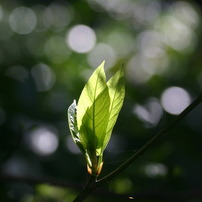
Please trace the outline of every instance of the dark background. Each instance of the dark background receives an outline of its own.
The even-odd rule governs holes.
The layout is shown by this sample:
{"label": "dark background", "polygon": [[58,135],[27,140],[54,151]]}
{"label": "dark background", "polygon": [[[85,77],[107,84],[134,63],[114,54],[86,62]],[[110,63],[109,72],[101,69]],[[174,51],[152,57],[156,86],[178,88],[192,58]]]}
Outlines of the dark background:
{"label": "dark background", "polygon": [[[85,160],[73,143],[68,127],[66,111],[74,99],[78,99],[81,91],[91,73],[102,61],[106,59],[106,70],[109,76],[118,68],[124,64],[126,79],[126,95],[123,107],[104,156],[104,166],[100,177],[104,176],[122,163],[178,114],[201,93],[202,85],[202,39],[201,16],[201,1],[184,1],[128,0],[123,1],[119,0],[109,1],[105,0],[59,1],[40,0],[36,1],[5,0],[0,2],[0,181],[0,201],[38,202],[43,201],[71,201],[76,195],[87,178]],[[202,106],[200,105],[183,120],[145,154],[126,170],[97,192],[86,201],[127,201],[131,196],[138,199],[142,197],[150,201],[174,200],[181,201],[201,201],[202,185],[201,178],[202,163],[201,159],[202,137]],[[47,179],[58,186],[47,185]],[[74,28],[80,28],[80,31],[72,32]]]}

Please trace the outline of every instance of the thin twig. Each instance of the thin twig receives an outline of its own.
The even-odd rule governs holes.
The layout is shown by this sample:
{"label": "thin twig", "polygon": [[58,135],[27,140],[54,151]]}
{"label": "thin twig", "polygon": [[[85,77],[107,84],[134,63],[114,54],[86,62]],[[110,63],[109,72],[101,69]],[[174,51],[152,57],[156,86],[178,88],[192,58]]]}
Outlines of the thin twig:
{"label": "thin twig", "polygon": [[202,102],[202,93],[198,98],[193,101],[190,105],[169,124],[166,126],[150,140],[141,148],[120,166],[116,169],[106,176],[99,180],[98,179],[97,185],[100,185],[109,181],[120,173],[128,167],[145,152],[163,136],[166,134],[174,127],[188,114],[198,105]]}
{"label": "thin twig", "polygon": [[82,190],[76,198],[75,198],[73,202],[82,202],[91,192],[97,188],[96,183],[96,179],[98,179],[94,176],[90,176],[86,185],[83,189],[83,192]]}
{"label": "thin twig", "polygon": [[[106,183],[116,176],[128,167],[145,152],[153,145],[163,136],[167,133],[174,127],[188,114],[202,102],[202,94],[193,102],[179,115],[169,124],[158,133],[147,143],[141,148],[133,155],[120,166],[116,169],[106,176],[99,180],[96,179],[96,177],[91,176],[88,181],[86,185],[73,202],[81,202],[91,194],[97,187],[102,185]],[[7,175],[3,174],[5,175],[0,175],[0,180],[3,181],[15,181],[28,183],[33,184],[45,183],[64,187],[73,187],[77,189],[80,187],[66,181],[57,180],[55,179],[27,177]]]}
{"label": "thin twig", "polygon": [[[180,114],[169,124],[166,126],[150,140],[141,148],[127,160],[121,165],[116,169],[106,176],[101,179],[97,181],[93,181],[93,183],[89,181],[82,191],[80,192],[78,196],[75,200],[74,202],[81,202],[93,191],[99,186],[100,186],[106,183],[119,174],[127,168],[133,163],[145,152],[151,148],[160,138],[166,134],[174,127],[188,114],[202,102],[202,94],[197,98]],[[76,199],[80,198],[79,199],[79,200]]]}

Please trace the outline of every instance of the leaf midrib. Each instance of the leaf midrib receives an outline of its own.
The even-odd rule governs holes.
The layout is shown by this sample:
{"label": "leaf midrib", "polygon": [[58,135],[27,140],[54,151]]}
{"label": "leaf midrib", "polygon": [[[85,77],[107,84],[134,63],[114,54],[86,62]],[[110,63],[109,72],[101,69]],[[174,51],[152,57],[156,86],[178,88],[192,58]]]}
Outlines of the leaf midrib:
{"label": "leaf midrib", "polygon": [[[99,71],[96,81],[95,89],[93,97],[93,114],[92,118],[93,116],[92,122],[93,120],[93,125],[92,123],[93,127],[93,134],[95,137],[95,116],[94,118],[95,110],[95,99],[97,92],[98,79],[100,75],[100,71]],[[96,138],[93,140],[96,141]],[[96,143],[95,141],[94,144]]]}
{"label": "leaf midrib", "polygon": [[[109,121],[110,123],[112,116],[111,118],[111,114],[113,107],[115,98],[117,91],[116,89],[113,97],[112,102],[112,103],[109,113]],[[110,131],[111,127],[110,128],[107,132],[108,133]],[[113,117],[114,117],[114,116],[113,115]]]}

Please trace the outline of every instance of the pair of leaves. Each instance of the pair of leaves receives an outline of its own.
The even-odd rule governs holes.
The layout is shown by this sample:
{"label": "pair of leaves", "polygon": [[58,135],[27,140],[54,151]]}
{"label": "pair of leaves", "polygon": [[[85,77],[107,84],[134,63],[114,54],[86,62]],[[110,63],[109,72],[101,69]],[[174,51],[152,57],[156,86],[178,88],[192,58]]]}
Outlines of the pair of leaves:
{"label": "pair of leaves", "polygon": [[99,174],[101,168],[103,152],[107,145],[110,139],[112,131],[114,126],[123,103],[124,95],[125,95],[124,80],[123,70],[121,68],[114,76],[113,75],[107,83],[104,68],[104,61],[94,72],[86,84],[80,96],[77,107],[75,100],[68,110],[68,117],[70,130],[74,141],[85,155],[90,172],[95,175]]}

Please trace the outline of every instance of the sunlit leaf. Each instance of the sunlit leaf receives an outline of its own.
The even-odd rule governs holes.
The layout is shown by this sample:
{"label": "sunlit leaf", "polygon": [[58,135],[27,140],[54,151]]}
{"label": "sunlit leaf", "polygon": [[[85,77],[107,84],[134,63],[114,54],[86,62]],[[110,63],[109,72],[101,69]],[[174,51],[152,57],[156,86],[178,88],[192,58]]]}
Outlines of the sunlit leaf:
{"label": "sunlit leaf", "polygon": [[87,151],[90,158],[96,159],[96,156],[100,155],[101,150],[99,147],[104,144],[100,141],[103,141],[103,137],[105,136],[108,123],[109,112],[110,100],[108,89],[106,82],[106,78],[104,70],[104,61],[94,72],[88,81],[83,90],[80,96],[78,103],[78,107],[77,118],[78,128],[80,135],[80,141],[84,146]]}
{"label": "sunlit leaf", "polygon": [[77,117],[76,101],[74,100],[72,104],[69,106],[68,111],[68,121],[71,134],[73,139],[75,143],[79,141],[79,137],[77,125],[77,120],[76,115]]}
{"label": "sunlit leaf", "polygon": [[83,152],[86,158],[89,173],[93,175],[98,175],[101,171],[103,162],[102,160],[103,156],[103,152],[108,143],[114,126],[123,103],[124,96],[125,92],[124,85],[124,77],[122,69],[117,72],[107,83],[104,68],[104,61],[94,72],[84,87],[81,93],[77,107],[75,100],[69,108],[68,112],[69,120],[69,125],[72,136],[75,142]]}
{"label": "sunlit leaf", "polygon": [[104,150],[107,145],[111,136],[112,131],[118,117],[120,111],[122,107],[125,94],[124,75],[122,67],[115,75],[111,77],[111,78],[107,83],[109,91],[110,99],[109,117],[108,124],[104,141]]}
{"label": "sunlit leaf", "polygon": [[84,151],[82,144],[80,142],[79,134],[77,124],[77,111],[76,100],[74,100],[72,104],[69,107],[67,112],[68,114],[68,119],[69,127],[72,137],[74,141],[78,146],[81,150],[83,153]]}

